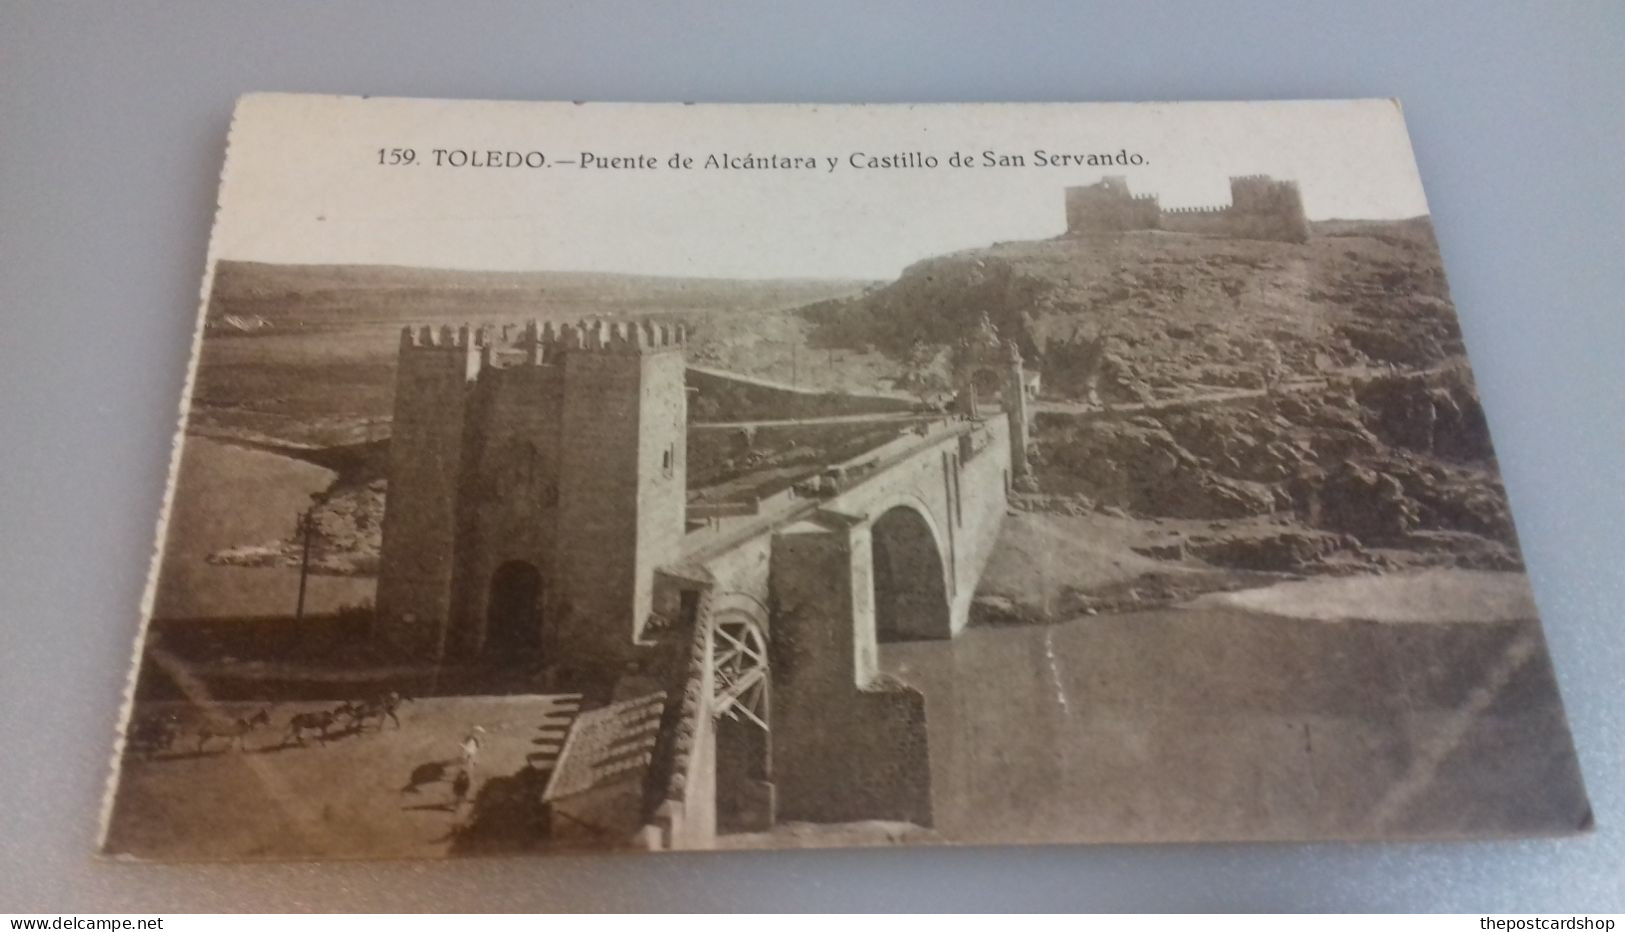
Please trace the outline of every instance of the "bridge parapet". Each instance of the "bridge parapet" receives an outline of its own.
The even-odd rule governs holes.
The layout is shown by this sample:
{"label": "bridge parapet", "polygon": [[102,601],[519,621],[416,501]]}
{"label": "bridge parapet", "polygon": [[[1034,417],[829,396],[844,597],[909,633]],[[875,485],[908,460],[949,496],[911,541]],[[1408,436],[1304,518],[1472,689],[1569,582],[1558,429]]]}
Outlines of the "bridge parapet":
{"label": "bridge parapet", "polygon": [[656,850],[709,847],[715,836],[715,776],[704,771],[714,766],[712,722],[706,699],[711,690],[706,633],[712,606],[712,594],[709,587],[700,590],[697,616],[679,671],[679,681],[669,693],[651,763],[645,793],[645,822],[641,839],[643,846]]}

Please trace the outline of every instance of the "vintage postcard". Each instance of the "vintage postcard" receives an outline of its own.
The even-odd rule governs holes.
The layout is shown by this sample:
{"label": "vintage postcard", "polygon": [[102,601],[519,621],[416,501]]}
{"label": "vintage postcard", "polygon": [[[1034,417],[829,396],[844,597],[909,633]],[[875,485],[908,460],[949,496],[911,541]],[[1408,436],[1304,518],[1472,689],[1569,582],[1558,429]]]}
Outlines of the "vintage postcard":
{"label": "vintage postcard", "polygon": [[105,814],[103,853],[138,859],[441,857],[475,854],[869,845],[1445,838],[1583,832],[1592,818],[1399,106],[1393,101],[1099,105],[722,106],[513,103],[258,95],[241,100],[232,125],[181,424]]}

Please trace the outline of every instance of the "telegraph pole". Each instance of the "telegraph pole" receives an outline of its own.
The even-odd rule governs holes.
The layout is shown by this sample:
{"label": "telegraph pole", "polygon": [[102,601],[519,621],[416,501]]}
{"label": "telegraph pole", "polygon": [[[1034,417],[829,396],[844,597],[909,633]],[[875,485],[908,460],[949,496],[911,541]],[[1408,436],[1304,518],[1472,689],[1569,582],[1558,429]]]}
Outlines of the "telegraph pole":
{"label": "telegraph pole", "polygon": [[297,515],[297,533],[302,537],[302,549],[295,621],[297,623],[302,622],[304,616],[313,526],[312,515],[315,505]]}

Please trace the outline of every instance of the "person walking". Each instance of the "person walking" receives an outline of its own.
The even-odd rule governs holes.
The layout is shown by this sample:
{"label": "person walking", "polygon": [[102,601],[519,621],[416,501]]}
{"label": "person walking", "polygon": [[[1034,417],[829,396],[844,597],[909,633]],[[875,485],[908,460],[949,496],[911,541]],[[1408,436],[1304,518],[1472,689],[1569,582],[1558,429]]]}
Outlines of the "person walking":
{"label": "person walking", "polygon": [[464,804],[468,799],[472,784],[472,779],[468,770],[464,769],[458,772],[451,785],[451,811],[455,814],[459,812]]}
{"label": "person walking", "polygon": [[460,744],[462,766],[465,774],[470,774],[475,770],[485,731],[482,727],[477,725],[472,727]]}

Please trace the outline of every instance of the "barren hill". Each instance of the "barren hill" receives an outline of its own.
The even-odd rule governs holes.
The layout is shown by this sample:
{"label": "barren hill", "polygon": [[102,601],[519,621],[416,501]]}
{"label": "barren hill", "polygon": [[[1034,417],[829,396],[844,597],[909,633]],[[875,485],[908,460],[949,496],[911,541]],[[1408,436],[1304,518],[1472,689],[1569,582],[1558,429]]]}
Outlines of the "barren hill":
{"label": "barren hill", "polygon": [[328,322],[349,326],[380,321],[398,322],[440,317],[459,322],[522,316],[564,317],[746,311],[790,307],[859,290],[867,283],[816,279],[735,280],[566,271],[496,271],[416,268],[373,265],[289,265],[223,260],[216,265],[208,316],[211,322],[227,316],[264,319],[274,325],[293,319],[310,325]]}
{"label": "barren hill", "polygon": [[1157,558],[1260,571],[1371,572],[1394,566],[1439,565],[1507,569],[1519,567],[1516,541],[1430,223],[1420,218],[1403,221],[1319,222],[1306,244],[1151,231],[1078,235],[1040,241],[1004,243],[920,261],[884,288],[806,308],[815,345],[873,348],[891,357],[909,385],[925,395],[950,385],[951,346],[987,318],[1043,375],[1043,394],[1035,421],[1034,477],[1017,504],[1033,510],[1077,516],[1098,513],[1143,520],[1167,539],[1143,551]]}
{"label": "barren hill", "polygon": [[393,394],[395,360],[401,325],[495,324],[533,319],[656,317],[686,321],[696,344],[744,329],[733,322],[744,315],[771,325],[787,317],[782,312],[816,301],[858,292],[864,282],[808,279],[778,280],[689,279],[621,274],[546,271],[518,272],[405,268],[388,266],[278,265],[223,260],[216,265],[189,428],[207,433],[327,446],[374,439],[386,432]]}
{"label": "barren hill", "polygon": [[924,260],[907,269],[895,283],[862,296],[824,302],[804,312],[817,324],[813,340],[826,345],[868,344],[904,361],[919,344],[947,345],[972,329],[985,312],[1002,335],[1017,341],[1027,359],[1044,369],[1047,387],[1064,395],[1082,392],[1089,374],[1079,358],[1087,343],[1102,336],[1114,373],[1101,388],[1109,400],[1130,401],[1171,394],[1194,385],[1260,385],[1260,371],[1278,356],[1290,375],[1367,365],[1431,366],[1463,351],[1430,223],[1424,217],[1399,222],[1335,221],[1319,224],[1308,244],[1219,238],[1157,231],[1075,236],[1039,241],[1006,243]]}

